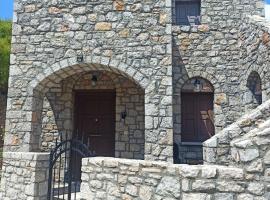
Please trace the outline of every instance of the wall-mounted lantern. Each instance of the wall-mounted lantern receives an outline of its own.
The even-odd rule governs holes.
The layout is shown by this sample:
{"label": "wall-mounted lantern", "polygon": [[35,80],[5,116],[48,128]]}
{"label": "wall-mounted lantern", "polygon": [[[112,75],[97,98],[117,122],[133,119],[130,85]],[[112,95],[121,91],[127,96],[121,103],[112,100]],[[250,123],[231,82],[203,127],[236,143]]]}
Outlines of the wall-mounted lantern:
{"label": "wall-mounted lantern", "polygon": [[127,110],[125,105],[125,109],[120,113],[121,120],[125,123],[125,120],[127,116]]}
{"label": "wall-mounted lantern", "polygon": [[84,59],[83,54],[78,54],[77,57],[77,62],[81,63],[81,61],[82,63]]}
{"label": "wall-mounted lantern", "polygon": [[91,82],[92,86],[96,86],[98,79],[97,75],[96,74],[92,74]]}
{"label": "wall-mounted lantern", "polygon": [[197,78],[195,79],[193,85],[194,83],[194,91],[197,92],[201,91],[202,87],[202,82]]}
{"label": "wall-mounted lantern", "polygon": [[121,114],[121,119],[125,121],[125,120],[127,116],[127,111],[125,110],[126,111],[122,111]]}

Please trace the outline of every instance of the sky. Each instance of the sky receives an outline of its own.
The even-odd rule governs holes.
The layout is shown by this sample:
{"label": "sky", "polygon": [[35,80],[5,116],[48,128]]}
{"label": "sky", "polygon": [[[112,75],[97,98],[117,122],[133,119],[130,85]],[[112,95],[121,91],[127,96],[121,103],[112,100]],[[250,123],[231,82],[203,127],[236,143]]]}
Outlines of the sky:
{"label": "sky", "polygon": [[0,19],[10,19],[12,18],[13,6],[13,0],[0,0]]}
{"label": "sky", "polygon": [[[0,19],[11,19],[12,17],[13,0],[0,0]],[[265,0],[266,2],[265,8],[265,12],[266,18],[268,18],[270,21],[270,0]]]}
{"label": "sky", "polygon": [[266,0],[265,11],[265,17],[270,20],[270,0]]}

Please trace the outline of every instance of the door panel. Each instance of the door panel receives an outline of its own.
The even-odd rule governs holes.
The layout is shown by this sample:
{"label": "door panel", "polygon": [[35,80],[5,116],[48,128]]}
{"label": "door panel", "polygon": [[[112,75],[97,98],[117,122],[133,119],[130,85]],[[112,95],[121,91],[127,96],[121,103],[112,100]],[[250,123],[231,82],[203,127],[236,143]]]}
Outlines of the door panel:
{"label": "door panel", "polygon": [[78,137],[83,139],[88,142],[92,151],[95,152],[96,156],[109,156],[113,157],[115,149],[115,90],[96,90],[98,91],[78,92],[76,93],[75,102],[76,106],[75,110],[75,114],[76,122],[75,127],[78,133]]}
{"label": "door panel", "polygon": [[182,142],[203,142],[213,136],[215,127],[214,128],[213,113],[213,94],[209,93],[182,93]]}
{"label": "door panel", "polygon": [[199,96],[198,94],[198,99],[197,101],[199,118],[198,119],[198,125],[199,125],[198,129],[199,139],[200,141],[204,141],[208,139],[212,136],[214,135],[214,131],[213,114],[213,96],[210,94],[200,94]]}
{"label": "door panel", "polygon": [[194,115],[195,109],[194,104],[195,106],[195,101],[196,99],[191,95],[193,94],[184,94],[186,95],[182,95],[182,132],[186,133],[184,134],[182,134],[182,140],[185,141],[192,141],[196,136],[196,116]]}
{"label": "door panel", "polygon": [[[75,97],[75,114],[74,112],[75,125],[74,123],[75,131],[73,137],[81,141],[85,144],[89,146],[91,151],[95,153],[96,156],[105,156],[114,157],[115,147],[115,103],[116,99],[114,90],[97,90],[93,91],[88,91],[76,92]],[[77,154],[73,154],[71,162],[72,166],[72,177],[74,181],[79,181],[81,178],[81,157]]]}

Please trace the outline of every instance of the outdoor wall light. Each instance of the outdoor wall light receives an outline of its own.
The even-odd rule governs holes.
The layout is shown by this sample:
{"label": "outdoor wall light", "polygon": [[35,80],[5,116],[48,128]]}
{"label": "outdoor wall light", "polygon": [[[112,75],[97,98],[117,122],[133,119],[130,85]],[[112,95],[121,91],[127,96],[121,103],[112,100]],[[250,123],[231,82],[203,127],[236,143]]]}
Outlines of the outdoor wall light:
{"label": "outdoor wall light", "polygon": [[122,112],[121,113],[121,119],[124,120],[126,119],[127,115],[127,111],[126,110]]}
{"label": "outdoor wall light", "polygon": [[91,81],[92,85],[92,86],[96,86],[98,80],[97,75],[93,74],[92,77]]}
{"label": "outdoor wall light", "polygon": [[83,54],[78,54],[77,57],[77,62],[81,62],[79,63],[83,62],[84,58],[83,59]]}
{"label": "outdoor wall light", "polygon": [[202,86],[202,83],[201,82],[197,77],[194,82],[194,86],[195,90],[194,88],[195,91],[200,91]]}

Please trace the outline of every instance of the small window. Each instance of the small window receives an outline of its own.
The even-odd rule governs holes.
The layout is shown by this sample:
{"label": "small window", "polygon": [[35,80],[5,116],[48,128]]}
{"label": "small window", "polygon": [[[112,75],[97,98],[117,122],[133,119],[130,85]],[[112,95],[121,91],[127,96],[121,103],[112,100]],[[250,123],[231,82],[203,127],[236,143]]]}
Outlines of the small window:
{"label": "small window", "polygon": [[175,12],[176,16],[176,24],[179,25],[199,25],[201,20],[200,13],[201,1],[199,0],[177,0],[176,3],[175,8],[176,8]]}

